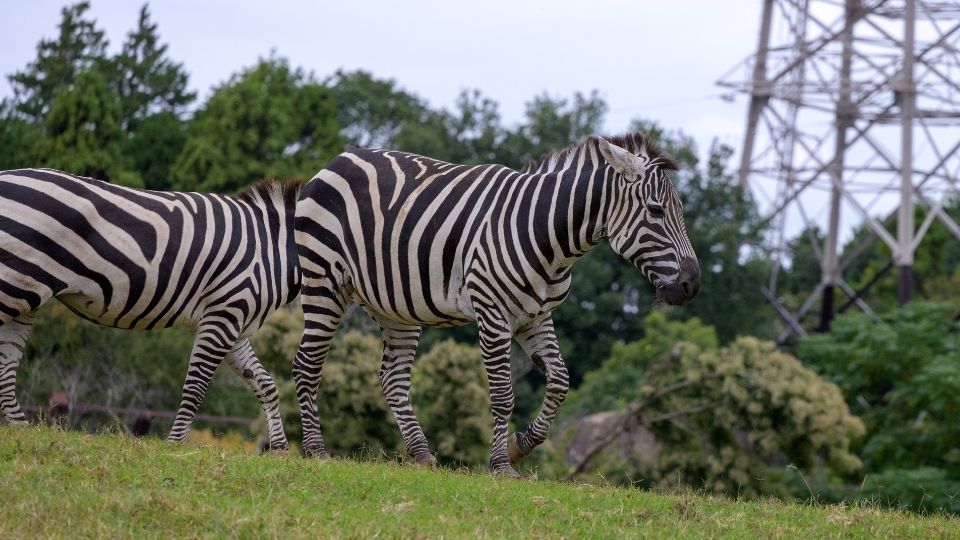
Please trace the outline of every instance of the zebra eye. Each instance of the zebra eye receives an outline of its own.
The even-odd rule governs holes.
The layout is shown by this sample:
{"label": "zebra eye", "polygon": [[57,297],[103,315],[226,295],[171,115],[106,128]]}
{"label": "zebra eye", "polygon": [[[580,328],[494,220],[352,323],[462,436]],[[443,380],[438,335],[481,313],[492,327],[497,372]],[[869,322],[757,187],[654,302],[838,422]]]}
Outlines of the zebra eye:
{"label": "zebra eye", "polygon": [[647,208],[651,216],[657,218],[661,218],[664,216],[664,212],[663,207],[659,204],[652,203],[647,205]]}

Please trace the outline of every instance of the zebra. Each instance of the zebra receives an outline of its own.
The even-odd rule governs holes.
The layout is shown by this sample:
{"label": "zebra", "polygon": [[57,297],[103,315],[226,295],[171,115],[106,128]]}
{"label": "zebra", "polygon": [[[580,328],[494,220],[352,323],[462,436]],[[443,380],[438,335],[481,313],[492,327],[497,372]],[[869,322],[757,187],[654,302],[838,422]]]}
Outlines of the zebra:
{"label": "zebra", "polygon": [[288,448],[278,409],[278,394],[274,381],[260,363],[247,339],[275,309],[294,300],[300,289],[300,273],[292,236],[293,212],[302,182],[259,182],[237,196],[197,193],[142,191],[49,169],[26,169],[0,172],[0,409],[7,420],[18,425],[27,421],[15,394],[16,372],[37,310],[53,297],[87,320],[109,327],[146,330],[181,325],[195,329],[195,337],[180,403],[168,440],[183,441],[216,369],[223,358],[256,394],[266,416],[270,450],[280,451]]}
{"label": "zebra", "polygon": [[[700,288],[700,267],[685,230],[681,202],[667,174],[679,167],[644,134],[636,133],[608,139],[596,136],[528,163],[520,172],[500,165],[457,165],[397,150],[352,149],[340,154],[306,183],[296,207],[294,234],[303,275],[301,300],[306,326],[293,368],[303,427],[303,450],[309,455],[326,456],[315,402],[324,360],[346,306],[358,302],[381,327],[384,342],[380,381],[409,455],[418,463],[436,464],[409,402],[411,366],[422,328],[462,325],[475,321],[489,385],[494,425],[489,466],[495,474],[518,476],[514,466],[545,439],[570,383],[558,346],[551,313],[569,294],[572,264],[604,238],[654,284],[660,301],[681,305],[695,296]],[[526,431],[507,435],[507,425],[515,406],[509,361],[512,337],[546,376],[546,393],[539,412]]]}

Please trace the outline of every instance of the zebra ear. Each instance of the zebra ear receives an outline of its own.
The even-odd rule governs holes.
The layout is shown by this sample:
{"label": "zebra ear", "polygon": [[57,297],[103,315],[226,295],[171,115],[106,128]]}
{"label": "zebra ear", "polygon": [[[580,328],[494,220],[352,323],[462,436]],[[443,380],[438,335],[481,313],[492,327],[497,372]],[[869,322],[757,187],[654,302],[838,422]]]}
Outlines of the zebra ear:
{"label": "zebra ear", "polygon": [[614,169],[618,173],[624,176],[627,181],[632,181],[640,179],[644,176],[644,167],[639,157],[628,151],[618,146],[611,143],[603,137],[599,137],[599,149],[602,156]]}

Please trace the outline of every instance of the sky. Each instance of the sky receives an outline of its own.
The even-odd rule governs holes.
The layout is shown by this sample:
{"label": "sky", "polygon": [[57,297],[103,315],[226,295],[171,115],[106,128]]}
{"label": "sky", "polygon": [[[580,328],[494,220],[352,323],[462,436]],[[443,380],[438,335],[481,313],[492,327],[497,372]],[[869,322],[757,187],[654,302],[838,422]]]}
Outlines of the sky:
{"label": "sky", "polygon": [[[379,77],[395,79],[401,87],[426,99],[433,107],[451,107],[460,91],[475,88],[499,103],[502,117],[509,126],[521,121],[525,103],[543,92],[559,98],[596,89],[609,107],[604,131],[611,134],[625,131],[633,118],[644,118],[693,136],[704,154],[714,138],[739,148],[745,123],[746,98],[740,96],[732,103],[721,100],[715,81],[753,52],[756,47],[760,0],[632,0],[510,0],[467,2],[429,0],[328,2],[159,0],[150,3],[150,11],[172,59],[183,63],[201,100],[232,74],[273,52],[323,79],[339,69],[365,69]],[[23,68],[34,58],[39,39],[55,37],[61,7],[72,2],[45,0],[0,0],[0,99],[13,93],[5,76]],[[111,52],[118,50],[126,35],[136,24],[141,2],[126,0],[92,0],[90,14],[106,32]]]}

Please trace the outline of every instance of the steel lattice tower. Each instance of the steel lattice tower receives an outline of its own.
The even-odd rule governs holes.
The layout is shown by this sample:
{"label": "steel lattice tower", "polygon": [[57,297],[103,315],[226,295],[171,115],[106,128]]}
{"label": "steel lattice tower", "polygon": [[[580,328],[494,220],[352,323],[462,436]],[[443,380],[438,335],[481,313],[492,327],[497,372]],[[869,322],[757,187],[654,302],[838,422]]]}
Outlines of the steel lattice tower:
{"label": "steel lattice tower", "polygon": [[[914,252],[935,218],[940,220],[960,241],[960,226],[942,209],[946,198],[957,196],[960,166],[960,3],[914,0],[763,0],[758,51],[733,69],[717,84],[750,97],[739,171],[739,182],[750,189],[773,228],[769,241],[774,264],[770,282],[762,291],[787,324],[780,341],[792,333],[805,334],[800,322],[821,299],[820,329],[827,328],[834,313],[834,293],[838,290],[866,312],[871,309],[843,278],[843,270],[876,238],[890,247],[892,258],[883,273],[895,267],[899,268],[899,302],[910,300]],[[825,232],[824,242],[807,233],[821,264],[821,281],[794,313],[778,299],[777,276],[785,260],[785,237],[814,227]],[[871,234],[840,257],[839,240],[852,217],[866,225]],[[914,204],[923,206],[927,217],[918,226],[914,222]],[[887,231],[896,222],[896,235]]]}

